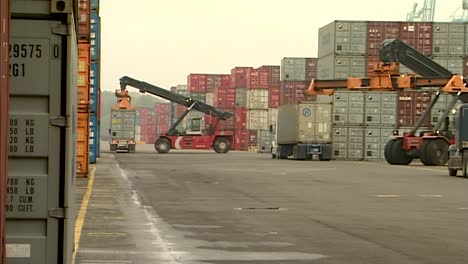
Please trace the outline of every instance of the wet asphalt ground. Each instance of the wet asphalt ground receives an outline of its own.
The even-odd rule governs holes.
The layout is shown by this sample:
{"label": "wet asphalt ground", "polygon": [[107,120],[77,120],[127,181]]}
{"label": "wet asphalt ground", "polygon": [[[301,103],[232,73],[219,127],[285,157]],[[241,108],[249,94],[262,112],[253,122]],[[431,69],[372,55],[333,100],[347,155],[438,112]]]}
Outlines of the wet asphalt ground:
{"label": "wet asphalt ground", "polygon": [[82,206],[86,191],[90,197],[86,202],[75,263],[91,264],[148,263],[215,263],[219,264],[250,263],[261,264],[265,263],[376,264],[402,263],[409,264],[468,264],[468,179],[448,176],[446,167],[425,167],[416,163],[409,166],[392,166],[382,162],[332,161],[328,162],[312,161],[272,160],[270,155],[244,152],[232,152],[217,155],[214,151],[172,151],[167,154],[157,154],[151,145],[138,145],[136,153],[102,153],[93,178],[77,180],[77,206]]}

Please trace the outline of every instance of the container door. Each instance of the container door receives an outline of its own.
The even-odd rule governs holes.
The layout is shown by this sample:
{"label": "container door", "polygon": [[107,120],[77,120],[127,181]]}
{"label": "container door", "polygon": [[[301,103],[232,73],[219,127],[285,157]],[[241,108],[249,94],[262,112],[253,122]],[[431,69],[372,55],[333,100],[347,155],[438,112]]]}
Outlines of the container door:
{"label": "container door", "polygon": [[[9,167],[7,201],[6,247],[8,264],[27,263],[43,264],[70,263],[73,242],[74,206],[75,159],[74,133],[76,124],[76,88],[77,56],[76,39],[72,40],[72,34],[67,37],[66,26],[58,22],[34,20],[11,20],[11,48],[10,52],[11,84],[9,118]],[[67,57],[72,57],[68,62]]]}

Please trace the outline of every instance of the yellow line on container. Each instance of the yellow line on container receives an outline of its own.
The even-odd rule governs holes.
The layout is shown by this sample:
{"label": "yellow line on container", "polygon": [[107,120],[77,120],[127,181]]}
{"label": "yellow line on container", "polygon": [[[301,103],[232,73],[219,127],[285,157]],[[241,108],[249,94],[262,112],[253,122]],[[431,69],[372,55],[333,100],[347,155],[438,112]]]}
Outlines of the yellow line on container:
{"label": "yellow line on container", "polygon": [[78,250],[85,219],[88,205],[92,192],[94,180],[95,175],[96,167],[93,167],[91,170],[89,179],[86,191],[84,195],[75,225],[74,247],[74,250],[72,258],[72,263],[74,264],[75,262],[77,251]]}

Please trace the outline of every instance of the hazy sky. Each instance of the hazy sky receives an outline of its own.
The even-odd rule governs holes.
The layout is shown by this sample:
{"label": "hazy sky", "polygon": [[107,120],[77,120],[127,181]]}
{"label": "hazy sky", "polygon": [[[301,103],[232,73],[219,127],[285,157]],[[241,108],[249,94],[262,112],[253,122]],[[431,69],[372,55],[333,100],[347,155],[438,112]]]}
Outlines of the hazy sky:
{"label": "hazy sky", "polygon": [[[114,91],[119,85],[118,80],[121,76],[126,75],[167,88],[179,84],[186,84],[187,75],[191,73],[212,73],[227,74],[236,66],[280,65],[281,57],[317,57],[318,29],[335,20],[356,20],[405,21],[407,13],[416,1],[422,6],[423,0],[330,0],[323,1],[311,0],[136,0],[100,0],[100,13],[102,24],[101,89]],[[436,21],[448,21],[451,15],[461,6],[462,0],[439,0],[436,7]]]}

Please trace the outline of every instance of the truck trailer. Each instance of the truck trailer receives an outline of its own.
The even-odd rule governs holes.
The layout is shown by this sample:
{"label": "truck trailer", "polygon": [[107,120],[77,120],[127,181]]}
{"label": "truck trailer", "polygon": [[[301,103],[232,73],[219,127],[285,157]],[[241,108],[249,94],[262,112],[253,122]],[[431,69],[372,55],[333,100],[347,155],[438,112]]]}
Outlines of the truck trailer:
{"label": "truck trailer", "polygon": [[116,96],[118,99],[118,103],[112,107],[110,115],[111,115],[111,122],[109,131],[110,137],[109,143],[111,152],[135,152],[136,141],[135,138],[136,116],[136,110],[130,103],[131,99],[126,91],[116,91]]}
{"label": "truck trailer", "polygon": [[287,159],[290,155],[295,160],[312,160],[314,156],[323,161],[329,161],[332,156],[331,131],[332,111],[332,105],[331,100],[324,102],[317,102],[307,101],[283,105],[278,108],[278,119],[276,127],[275,139],[272,145],[272,158],[283,159]]}

